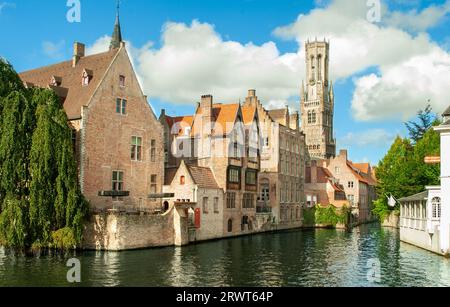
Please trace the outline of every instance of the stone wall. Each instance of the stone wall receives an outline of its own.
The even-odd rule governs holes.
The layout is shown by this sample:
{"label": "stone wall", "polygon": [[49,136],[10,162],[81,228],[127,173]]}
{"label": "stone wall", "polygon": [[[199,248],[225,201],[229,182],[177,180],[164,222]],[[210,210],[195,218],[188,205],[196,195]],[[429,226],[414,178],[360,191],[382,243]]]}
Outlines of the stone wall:
{"label": "stone wall", "polygon": [[393,212],[383,221],[382,226],[385,227],[389,227],[398,229],[400,228],[399,224],[400,218],[398,214],[394,212]]}
{"label": "stone wall", "polygon": [[154,247],[170,246],[175,244],[174,239],[174,222],[173,209],[164,215],[139,215],[101,214],[93,215],[85,227],[83,243],[83,249],[92,250],[103,250],[118,251]]}

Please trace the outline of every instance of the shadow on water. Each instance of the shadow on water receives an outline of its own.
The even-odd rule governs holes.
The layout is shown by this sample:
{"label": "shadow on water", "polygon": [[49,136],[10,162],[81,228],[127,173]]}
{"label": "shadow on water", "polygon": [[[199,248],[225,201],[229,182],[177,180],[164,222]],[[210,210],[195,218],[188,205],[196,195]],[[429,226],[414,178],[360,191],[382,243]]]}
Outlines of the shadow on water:
{"label": "shadow on water", "polygon": [[[337,230],[317,229],[258,235],[211,242],[179,248],[172,247],[168,248],[122,252],[78,252],[77,257],[81,262],[81,286],[322,286],[326,287],[339,286],[450,286],[450,260],[399,242],[399,234],[397,230],[382,228],[377,225],[363,225],[349,232]],[[67,270],[66,263],[70,255],[59,255],[35,257],[28,257],[11,254],[0,247],[0,286],[69,286],[66,279]],[[381,283],[367,281],[368,264],[372,259],[379,260],[381,267]]]}

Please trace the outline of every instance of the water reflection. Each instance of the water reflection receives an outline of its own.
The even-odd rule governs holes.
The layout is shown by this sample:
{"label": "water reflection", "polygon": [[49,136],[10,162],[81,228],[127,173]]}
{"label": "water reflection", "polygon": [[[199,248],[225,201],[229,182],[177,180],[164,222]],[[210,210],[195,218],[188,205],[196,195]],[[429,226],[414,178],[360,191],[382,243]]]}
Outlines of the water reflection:
{"label": "water reflection", "polygon": [[[81,253],[77,255],[82,264],[82,286],[89,286],[246,286],[450,286],[450,261],[444,258],[409,245],[400,243],[398,231],[389,229],[381,229],[375,225],[359,227],[351,232],[328,230],[309,230],[260,235],[205,243],[181,248],[169,248],[124,252],[120,253],[90,252]],[[20,285],[25,286],[68,286],[66,279],[67,268],[64,263],[73,255],[58,255],[29,258],[0,250],[0,286]],[[372,283],[367,280],[367,264],[370,259],[379,259],[381,264],[381,283]]]}

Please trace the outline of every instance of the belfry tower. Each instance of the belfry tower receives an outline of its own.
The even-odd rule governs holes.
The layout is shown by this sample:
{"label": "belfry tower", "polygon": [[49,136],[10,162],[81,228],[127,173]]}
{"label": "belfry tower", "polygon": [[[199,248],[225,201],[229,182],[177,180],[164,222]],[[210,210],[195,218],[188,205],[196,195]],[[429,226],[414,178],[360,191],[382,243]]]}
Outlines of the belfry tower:
{"label": "belfry tower", "polygon": [[336,156],[336,141],[334,138],[333,117],[334,119],[334,94],[332,82],[329,81],[329,41],[315,41],[306,43],[306,87],[303,80],[301,87],[301,96],[300,106],[302,117],[302,130],[305,134],[306,138],[306,145],[312,159],[327,159]]}

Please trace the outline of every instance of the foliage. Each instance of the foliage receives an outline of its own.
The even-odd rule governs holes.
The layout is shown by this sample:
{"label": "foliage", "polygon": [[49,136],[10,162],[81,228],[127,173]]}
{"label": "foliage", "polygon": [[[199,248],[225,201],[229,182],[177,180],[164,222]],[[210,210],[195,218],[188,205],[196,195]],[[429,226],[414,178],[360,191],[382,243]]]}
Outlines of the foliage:
{"label": "foliage", "polygon": [[372,213],[381,221],[383,221],[391,214],[392,210],[389,206],[386,200],[386,198],[382,197],[380,197],[380,198],[373,202],[373,208]]}
{"label": "foliage", "polygon": [[52,233],[52,247],[57,249],[64,250],[74,249],[78,246],[78,241],[74,232],[72,228],[68,227],[66,227]]}
{"label": "foliage", "polygon": [[386,155],[379,164],[376,173],[378,181],[377,191],[380,198],[385,198],[391,195],[391,194],[398,199],[405,196],[416,194],[422,190],[422,186],[418,185],[413,175],[414,171],[412,158],[414,154],[414,148],[409,140],[397,137]]}
{"label": "foliage", "polygon": [[303,214],[303,221],[304,225],[309,226],[313,226],[316,224],[315,221],[315,208],[306,208],[308,209],[304,209]]}
{"label": "foliage", "polygon": [[23,247],[27,245],[28,237],[27,205],[25,201],[16,199],[9,194],[5,199],[2,213],[0,216],[0,242],[5,245],[17,247]]}
{"label": "foliage", "polygon": [[34,111],[28,102],[26,96],[22,93],[14,91],[4,99],[5,104],[3,109],[1,125],[0,146],[0,171],[1,175],[0,186],[1,195],[6,195],[7,192],[22,196],[26,195],[27,183],[29,180],[29,153],[31,142],[31,137],[33,129],[33,115]]}
{"label": "foliage", "polygon": [[347,224],[348,218],[349,210],[345,207],[338,209],[332,205],[326,206],[317,205],[313,208],[309,208],[304,210],[303,214],[304,220],[303,218],[304,225],[309,226],[322,225],[331,226],[335,227],[338,224]]}
{"label": "foliage", "polygon": [[343,208],[342,212],[337,212],[337,210],[334,206],[330,205],[325,207],[318,205],[317,207],[316,205],[315,218],[316,224],[336,226],[338,224],[345,224],[347,220],[346,210],[344,209]]}
{"label": "foliage", "polygon": [[394,210],[398,210],[398,203],[396,208],[390,208],[387,202],[387,198],[391,196],[397,199],[419,193],[423,191],[427,185],[439,185],[440,181],[440,164],[433,165],[427,164],[424,161],[426,156],[436,156],[440,154],[440,135],[432,128],[440,123],[431,113],[431,108],[428,106],[425,110],[419,112],[418,124],[414,125],[411,122],[406,125],[410,128],[411,139],[397,137],[386,155],[379,164],[376,171],[376,175],[378,182],[377,190],[378,200],[374,202],[374,206],[373,213],[382,221]]}
{"label": "foliage", "polygon": [[426,133],[433,125],[433,124],[437,119],[436,115],[432,114],[432,110],[431,105],[427,105],[424,110],[419,110],[418,115],[417,121],[410,121],[405,124],[410,134],[410,138],[414,144],[423,138]]}
{"label": "foliage", "polygon": [[0,209],[0,239],[12,247],[25,248],[32,247],[37,248],[53,246],[56,237],[59,246],[76,246],[82,240],[83,221],[88,211],[88,205],[79,188],[77,174],[77,168],[72,145],[71,131],[66,114],[56,94],[49,89],[26,89],[22,86],[14,85],[20,79],[7,62],[0,62],[0,71],[9,71],[8,87],[0,87],[0,93],[8,93],[4,99],[2,114],[0,118],[0,198],[8,195]]}

